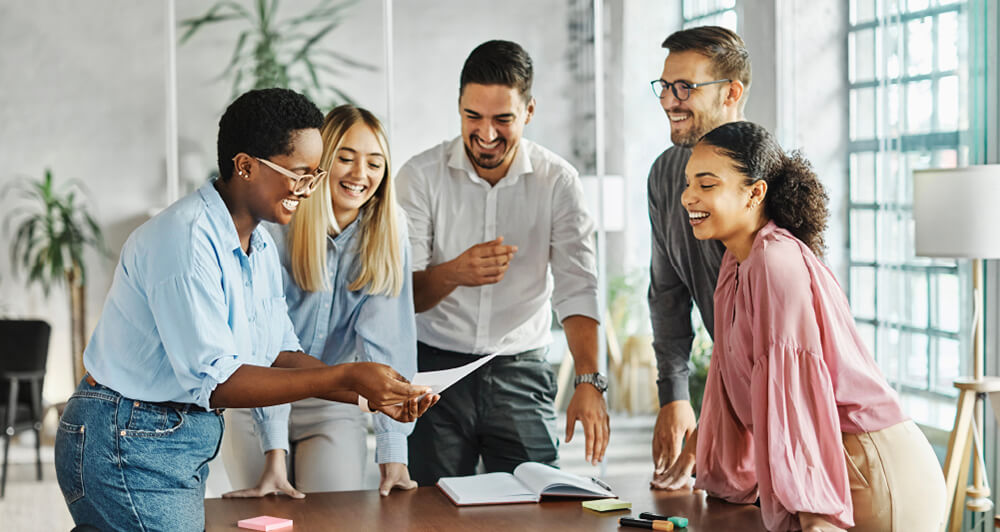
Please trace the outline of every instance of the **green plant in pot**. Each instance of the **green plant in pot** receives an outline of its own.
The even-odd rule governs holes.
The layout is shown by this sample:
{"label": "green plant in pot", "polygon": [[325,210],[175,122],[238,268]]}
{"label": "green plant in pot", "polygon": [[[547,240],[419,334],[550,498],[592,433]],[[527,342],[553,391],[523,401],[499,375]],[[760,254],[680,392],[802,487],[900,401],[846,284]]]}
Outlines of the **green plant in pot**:
{"label": "green plant in pot", "polygon": [[250,9],[232,0],[215,2],[202,16],[182,20],[179,25],[184,32],[179,40],[181,44],[186,43],[203,28],[230,21],[242,21],[246,27],[239,34],[229,62],[220,75],[219,79],[232,78],[232,98],[248,90],[275,87],[292,89],[302,93],[321,106],[332,106],[344,102],[353,103],[352,99],[342,90],[335,86],[332,81],[343,77],[348,69],[375,70],[373,66],[322,46],[320,42],[344,22],[348,9],[357,4],[357,0],[321,0],[307,11],[296,16],[278,19],[280,0],[256,0]]}
{"label": "green plant in pot", "polygon": [[86,248],[94,249],[104,256],[108,254],[101,229],[94,219],[80,193],[81,187],[72,181],[57,190],[51,170],[46,169],[43,178],[16,180],[5,192],[5,196],[14,195],[15,204],[5,219],[5,231],[13,230],[14,235],[10,249],[10,258],[14,271],[26,274],[28,285],[40,284],[47,297],[52,287],[65,283],[69,290],[72,352],[74,367],[74,382],[83,377],[82,353],[86,342],[85,295],[86,270],[84,256]]}

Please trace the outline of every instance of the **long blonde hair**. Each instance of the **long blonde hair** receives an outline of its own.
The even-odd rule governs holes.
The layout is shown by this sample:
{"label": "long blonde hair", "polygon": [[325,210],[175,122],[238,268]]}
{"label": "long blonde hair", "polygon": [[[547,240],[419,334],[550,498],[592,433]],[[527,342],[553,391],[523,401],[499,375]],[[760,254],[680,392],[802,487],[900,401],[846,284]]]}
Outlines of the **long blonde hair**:
{"label": "long blonde hair", "polygon": [[[364,204],[360,224],[361,240],[357,251],[361,259],[358,274],[348,287],[352,292],[366,288],[372,294],[398,296],[403,286],[403,251],[399,243],[398,210],[391,181],[391,171],[387,138],[382,124],[370,111],[350,105],[340,105],[326,115],[321,131],[324,147],[320,167],[329,171],[349,129],[356,124],[363,123],[373,132],[385,157],[385,162],[383,179],[371,198]],[[331,290],[327,260],[327,234],[338,234],[341,230],[334,217],[330,187],[329,173],[309,198],[301,201],[291,223],[288,240],[293,278],[301,289],[313,292]]]}

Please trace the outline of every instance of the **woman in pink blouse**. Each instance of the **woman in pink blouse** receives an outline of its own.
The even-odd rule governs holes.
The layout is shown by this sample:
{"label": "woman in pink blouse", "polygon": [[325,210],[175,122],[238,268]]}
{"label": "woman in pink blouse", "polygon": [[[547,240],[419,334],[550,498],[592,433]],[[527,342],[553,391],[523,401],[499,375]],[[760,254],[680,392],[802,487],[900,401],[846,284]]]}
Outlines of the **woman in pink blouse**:
{"label": "woman in pink blouse", "polygon": [[945,517],[945,486],[941,469],[927,440],[901,409],[897,398],[858,335],[847,301],[831,271],[819,260],[828,213],[826,192],[808,162],[797,154],[786,155],[765,128],[745,121],[722,125],[704,136],[694,148],[686,170],[687,187],[681,199],[697,239],[719,239],[726,247],[715,295],[715,344],[698,428],[673,466],[653,483],[659,487],[680,488],[697,465],[696,487],[732,502],[749,503],[759,498],[765,526],[770,530],[837,530],[894,531],[937,530]]}

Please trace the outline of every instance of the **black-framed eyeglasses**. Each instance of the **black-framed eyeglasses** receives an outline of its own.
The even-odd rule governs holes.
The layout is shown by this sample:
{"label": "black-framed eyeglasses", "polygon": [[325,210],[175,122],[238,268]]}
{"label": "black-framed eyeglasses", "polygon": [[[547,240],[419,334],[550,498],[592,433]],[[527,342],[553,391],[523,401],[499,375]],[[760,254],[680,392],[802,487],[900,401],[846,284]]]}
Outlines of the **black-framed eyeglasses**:
{"label": "black-framed eyeglasses", "polygon": [[658,79],[650,82],[653,91],[657,98],[662,98],[665,90],[669,87],[677,100],[684,101],[690,97],[691,91],[703,86],[727,82],[731,82],[731,79],[722,79],[698,83],[691,83],[684,81],[668,82],[662,79]]}

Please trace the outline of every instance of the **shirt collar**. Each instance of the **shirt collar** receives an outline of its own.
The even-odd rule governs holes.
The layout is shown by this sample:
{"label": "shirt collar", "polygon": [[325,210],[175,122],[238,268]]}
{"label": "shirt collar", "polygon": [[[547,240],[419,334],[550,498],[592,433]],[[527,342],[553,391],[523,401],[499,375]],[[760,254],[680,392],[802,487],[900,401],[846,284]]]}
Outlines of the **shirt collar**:
{"label": "shirt collar", "polygon": [[[206,206],[206,213],[211,223],[226,245],[233,250],[242,249],[237,231],[232,216],[218,191],[214,186],[215,180],[210,180],[199,188],[198,192]],[[250,237],[250,247],[252,251],[260,251],[266,248],[267,244],[266,240],[260,232],[264,230],[259,222]]]}
{"label": "shirt collar", "polygon": [[[530,141],[522,138],[519,143],[513,160],[504,178],[500,180],[497,186],[508,186],[503,183],[514,184],[522,176],[533,172],[533,167],[527,153],[530,149]],[[486,182],[477,173],[466,152],[463,139],[460,135],[452,142],[447,167],[465,171],[471,180],[478,182]]]}
{"label": "shirt collar", "polygon": [[365,207],[361,207],[356,218],[345,228],[342,229],[341,232],[335,235],[328,235],[328,238],[333,242],[338,245],[344,242],[349,241],[358,230],[365,213]]}

